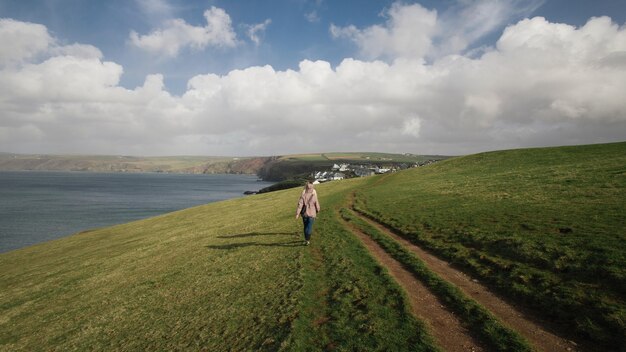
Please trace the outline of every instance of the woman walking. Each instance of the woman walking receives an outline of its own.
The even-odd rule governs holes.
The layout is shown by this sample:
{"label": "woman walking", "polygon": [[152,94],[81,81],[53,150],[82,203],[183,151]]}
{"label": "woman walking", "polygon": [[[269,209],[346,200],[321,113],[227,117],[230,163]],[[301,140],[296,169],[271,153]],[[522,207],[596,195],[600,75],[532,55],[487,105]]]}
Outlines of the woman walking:
{"label": "woman walking", "polygon": [[310,239],[314,222],[317,214],[320,210],[320,205],[318,200],[316,191],[313,187],[312,181],[308,181],[299,199],[296,214],[296,220],[302,215],[304,230],[305,242],[306,246],[310,244]]}

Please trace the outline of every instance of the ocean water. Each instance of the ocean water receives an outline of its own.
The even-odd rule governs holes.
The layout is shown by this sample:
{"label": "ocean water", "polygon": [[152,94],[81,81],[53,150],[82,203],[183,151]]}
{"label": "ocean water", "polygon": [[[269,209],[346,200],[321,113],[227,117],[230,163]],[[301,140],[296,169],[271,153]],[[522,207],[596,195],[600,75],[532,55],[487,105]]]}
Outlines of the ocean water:
{"label": "ocean water", "polygon": [[0,172],[0,253],[65,236],[84,230],[128,222],[194,206],[237,197],[243,197],[243,191],[257,191],[272,184],[268,182],[258,181],[256,176],[242,175],[197,175],[150,173],[134,174],[112,173],[56,172]]}

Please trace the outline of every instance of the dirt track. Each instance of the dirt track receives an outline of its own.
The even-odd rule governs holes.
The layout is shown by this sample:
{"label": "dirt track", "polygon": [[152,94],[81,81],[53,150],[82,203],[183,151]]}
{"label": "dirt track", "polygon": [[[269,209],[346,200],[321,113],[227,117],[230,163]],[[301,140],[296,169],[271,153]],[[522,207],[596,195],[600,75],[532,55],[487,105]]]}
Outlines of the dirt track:
{"label": "dirt track", "polygon": [[354,227],[349,228],[359,238],[374,257],[391,275],[407,293],[413,314],[421,319],[429,326],[430,334],[435,338],[436,342],[443,350],[464,352],[473,351],[485,351],[477,340],[473,338],[455,315],[444,308],[438,298],[434,295],[418,280],[397,261],[388,254],[371,238]]}
{"label": "dirt track", "polygon": [[[409,241],[397,235],[382,225],[356,212],[355,214],[411,251],[424,261],[428,268],[445,280],[457,286],[464,294],[473,299],[487,309],[502,322],[526,338],[536,350],[549,352],[568,351],[581,351],[580,346],[551,332],[547,324],[509,304],[497,296],[486,287],[451,266],[446,262],[425,251]],[[392,258],[368,236],[351,227],[353,231],[363,242],[370,251],[391,273],[408,294],[410,298],[414,313],[422,319],[428,322],[432,329],[431,333],[438,341],[441,347],[448,351],[462,350],[467,351],[480,351],[479,347],[472,347],[466,330],[463,337],[462,330],[458,330],[444,315],[433,308],[432,300],[438,300],[411,274],[402,268],[401,264]],[[437,303],[441,310],[445,310],[441,305]],[[425,298],[428,294],[433,298]],[[415,309],[415,305],[423,306]],[[449,342],[453,346],[445,346]],[[458,335],[458,340],[452,337]]]}

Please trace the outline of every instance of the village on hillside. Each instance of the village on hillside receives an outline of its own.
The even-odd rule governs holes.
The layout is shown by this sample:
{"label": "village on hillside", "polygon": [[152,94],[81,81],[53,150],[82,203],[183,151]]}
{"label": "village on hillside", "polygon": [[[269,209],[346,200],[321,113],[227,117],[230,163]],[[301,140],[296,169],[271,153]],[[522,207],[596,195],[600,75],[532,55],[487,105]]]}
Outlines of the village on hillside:
{"label": "village on hillside", "polygon": [[378,165],[372,164],[368,165],[362,164],[347,164],[349,163],[334,164],[330,170],[326,171],[315,171],[310,174],[311,178],[314,179],[314,184],[316,184],[349,178],[370,176],[378,174],[383,174],[411,168],[429,165],[438,161],[435,159],[429,159],[429,160],[418,162],[411,164],[404,163],[400,164],[384,165]]}

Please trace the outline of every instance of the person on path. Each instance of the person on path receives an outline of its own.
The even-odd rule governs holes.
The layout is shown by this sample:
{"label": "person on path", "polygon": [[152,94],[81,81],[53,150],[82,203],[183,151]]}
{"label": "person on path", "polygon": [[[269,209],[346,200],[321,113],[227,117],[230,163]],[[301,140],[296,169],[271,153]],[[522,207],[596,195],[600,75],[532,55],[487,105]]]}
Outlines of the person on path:
{"label": "person on path", "polygon": [[317,214],[320,210],[320,205],[318,200],[316,191],[313,187],[312,181],[308,181],[299,199],[296,214],[296,220],[302,215],[304,230],[305,244],[309,246],[313,224]]}

